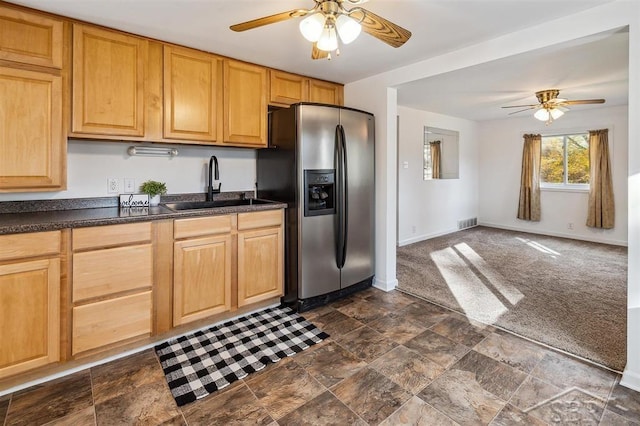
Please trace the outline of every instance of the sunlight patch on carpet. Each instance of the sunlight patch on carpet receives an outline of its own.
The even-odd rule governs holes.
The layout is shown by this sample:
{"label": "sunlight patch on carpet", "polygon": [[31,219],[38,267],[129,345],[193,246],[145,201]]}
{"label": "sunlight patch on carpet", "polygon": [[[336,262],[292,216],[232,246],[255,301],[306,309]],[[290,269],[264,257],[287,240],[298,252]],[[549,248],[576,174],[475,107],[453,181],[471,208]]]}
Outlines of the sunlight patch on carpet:
{"label": "sunlight patch on carpet", "polygon": [[448,248],[431,253],[431,257],[459,305],[467,315],[477,318],[478,320],[492,324],[502,315],[509,311],[506,307],[480,279],[475,274],[453,248]]}
{"label": "sunlight patch on carpet", "polygon": [[543,253],[548,254],[554,259],[558,256],[562,255],[558,252],[553,250],[535,241],[519,237],[515,237],[516,240],[520,241],[533,248]]}
{"label": "sunlight patch on carpet", "polygon": [[524,296],[517,288],[507,282],[501,274],[493,268],[487,264],[488,263],[466,243],[459,243],[454,246],[458,252],[464,256],[500,293],[512,305],[517,304]]}

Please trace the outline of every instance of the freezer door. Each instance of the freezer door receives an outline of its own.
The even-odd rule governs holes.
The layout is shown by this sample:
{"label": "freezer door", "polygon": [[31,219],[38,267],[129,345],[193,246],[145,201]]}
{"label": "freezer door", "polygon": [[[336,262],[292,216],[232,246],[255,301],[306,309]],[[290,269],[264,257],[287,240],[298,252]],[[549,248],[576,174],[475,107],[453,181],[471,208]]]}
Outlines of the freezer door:
{"label": "freezer door", "polygon": [[346,262],[341,271],[341,287],[344,288],[374,276],[374,194],[375,190],[374,181],[374,119],[372,115],[349,110],[341,110],[340,122],[344,129],[347,171],[347,223]]}
{"label": "freezer door", "polygon": [[[335,214],[315,216],[305,216],[303,203],[306,197],[302,193],[299,198],[298,215],[300,226],[299,240],[300,244],[300,275],[298,291],[298,298],[304,299],[325,294],[340,289],[340,271],[337,267],[335,249],[336,245],[335,224]],[[302,160],[298,172],[298,187],[305,191],[304,178],[304,170],[325,170],[334,169],[335,145],[335,131],[339,121],[340,110],[336,108],[313,105],[299,105],[298,110],[297,124],[298,138],[298,156]]]}

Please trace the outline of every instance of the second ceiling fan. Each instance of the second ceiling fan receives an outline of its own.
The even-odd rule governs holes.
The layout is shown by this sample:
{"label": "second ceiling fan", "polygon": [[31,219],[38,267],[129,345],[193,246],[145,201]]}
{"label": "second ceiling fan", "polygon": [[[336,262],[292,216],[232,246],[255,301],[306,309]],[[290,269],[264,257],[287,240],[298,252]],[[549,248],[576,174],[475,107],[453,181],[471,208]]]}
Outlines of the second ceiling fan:
{"label": "second ceiling fan", "polygon": [[296,9],[232,25],[229,29],[239,32],[248,30],[294,18],[307,16],[300,22],[300,31],[305,38],[313,43],[311,59],[331,58],[330,52],[336,51],[339,55],[338,36],[343,44],[348,44],[357,38],[361,30],[370,35],[396,48],[402,46],[411,36],[411,32],[359,6],[348,9],[344,7],[345,4],[360,5],[368,0],[315,0],[315,5],[310,9]]}
{"label": "second ceiling fan", "polygon": [[600,104],[606,101],[602,99],[568,100],[569,99],[558,98],[559,93],[559,89],[548,89],[536,92],[535,94],[539,102],[538,104],[504,106],[501,108],[521,108],[520,110],[510,113],[511,115],[530,110],[537,110],[533,117],[539,120],[544,121],[549,125],[553,120],[558,118],[564,114],[564,110],[568,110],[567,105],[595,104]]}

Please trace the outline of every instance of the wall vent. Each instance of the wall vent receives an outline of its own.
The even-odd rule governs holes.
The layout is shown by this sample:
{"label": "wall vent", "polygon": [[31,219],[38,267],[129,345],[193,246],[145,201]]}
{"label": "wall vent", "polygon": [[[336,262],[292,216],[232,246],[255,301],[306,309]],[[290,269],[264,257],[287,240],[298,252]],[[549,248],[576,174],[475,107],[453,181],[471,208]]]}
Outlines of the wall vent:
{"label": "wall vent", "polygon": [[477,218],[469,218],[471,219],[459,220],[458,223],[458,230],[461,230],[477,226]]}

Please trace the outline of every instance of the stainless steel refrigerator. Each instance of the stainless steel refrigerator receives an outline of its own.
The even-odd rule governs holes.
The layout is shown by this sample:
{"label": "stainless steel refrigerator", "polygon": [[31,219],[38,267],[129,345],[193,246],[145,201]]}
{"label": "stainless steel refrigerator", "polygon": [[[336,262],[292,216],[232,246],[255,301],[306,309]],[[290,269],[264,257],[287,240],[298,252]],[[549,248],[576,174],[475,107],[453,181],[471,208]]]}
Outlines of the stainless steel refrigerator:
{"label": "stainless steel refrigerator", "polygon": [[301,312],[371,285],[374,272],[374,120],[373,114],[348,108],[318,104],[302,103],[270,113],[269,148],[257,151],[257,191],[259,197],[287,203],[285,237],[285,295],[282,302],[296,307]]}

